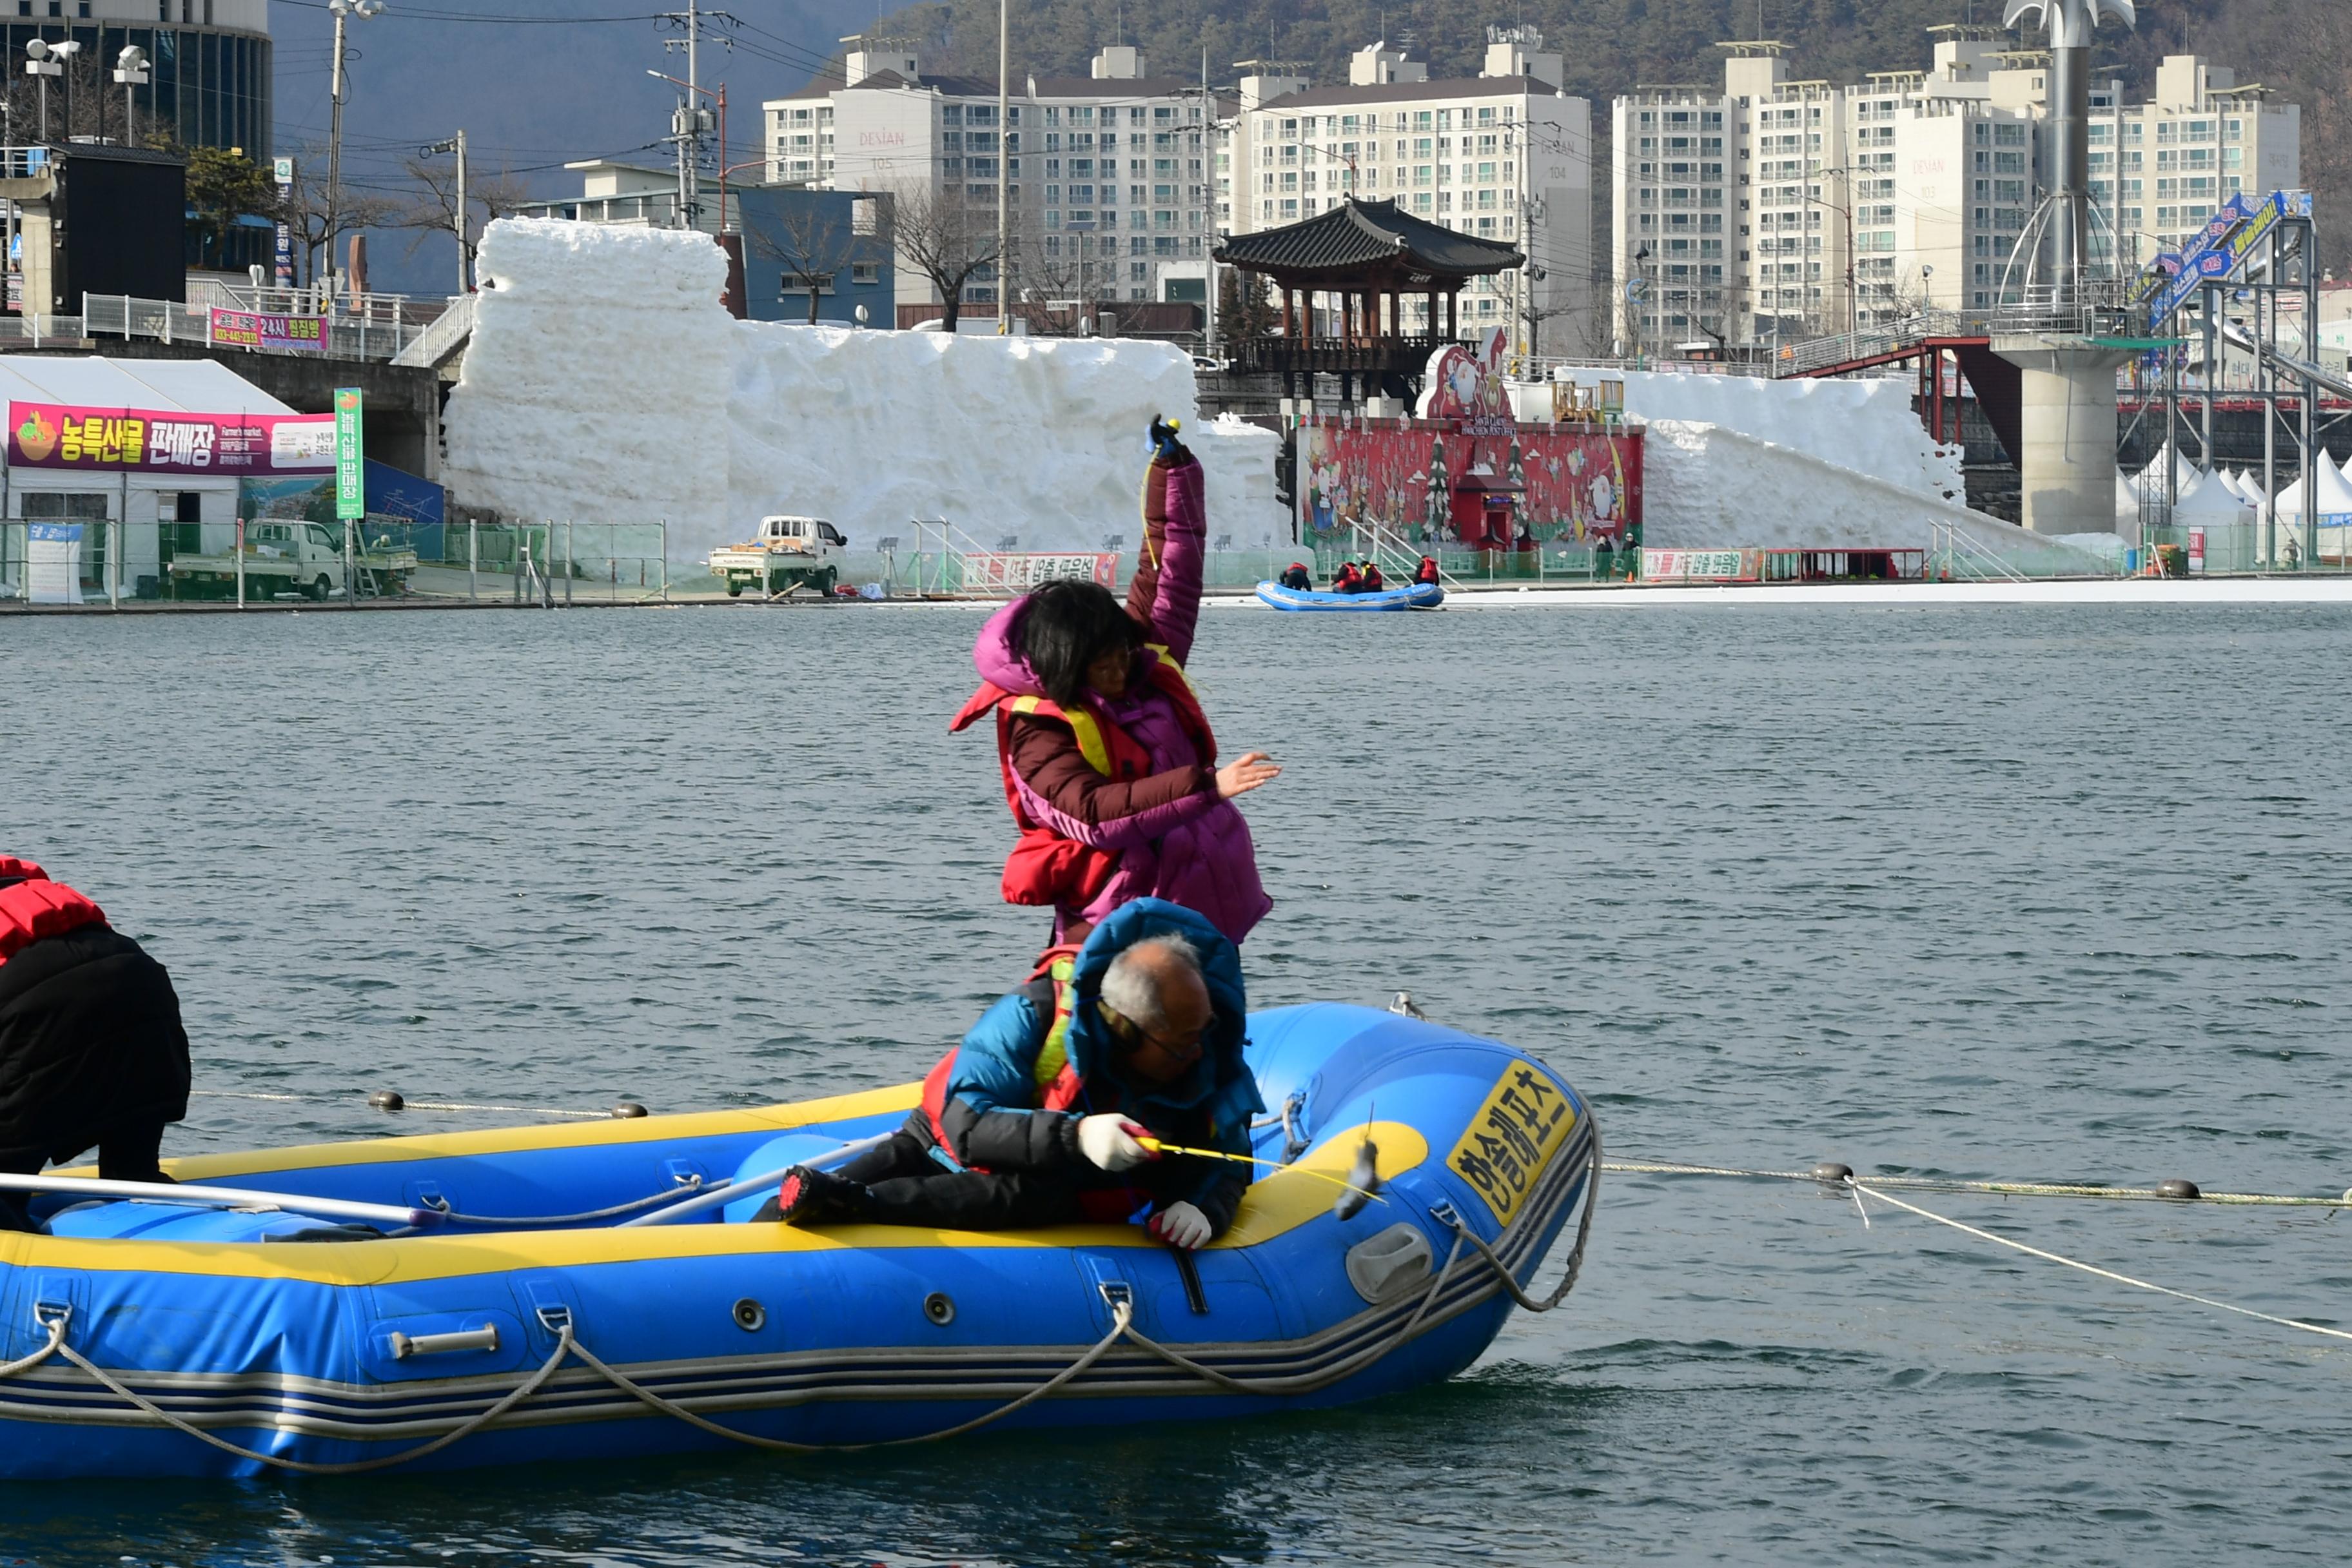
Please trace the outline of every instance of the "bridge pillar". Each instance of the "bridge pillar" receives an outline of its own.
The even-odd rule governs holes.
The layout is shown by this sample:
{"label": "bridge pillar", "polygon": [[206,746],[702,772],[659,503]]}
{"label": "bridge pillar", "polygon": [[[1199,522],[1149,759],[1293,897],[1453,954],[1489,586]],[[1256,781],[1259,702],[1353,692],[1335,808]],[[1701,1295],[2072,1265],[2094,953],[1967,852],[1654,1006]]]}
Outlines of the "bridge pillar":
{"label": "bridge pillar", "polygon": [[1990,345],[1994,353],[2018,367],[2020,374],[2020,427],[2021,522],[2026,529],[2046,534],[2107,532],[2116,530],[2116,369],[2129,358],[2125,352],[2098,346],[2085,338],[2035,333],[1995,336]]}

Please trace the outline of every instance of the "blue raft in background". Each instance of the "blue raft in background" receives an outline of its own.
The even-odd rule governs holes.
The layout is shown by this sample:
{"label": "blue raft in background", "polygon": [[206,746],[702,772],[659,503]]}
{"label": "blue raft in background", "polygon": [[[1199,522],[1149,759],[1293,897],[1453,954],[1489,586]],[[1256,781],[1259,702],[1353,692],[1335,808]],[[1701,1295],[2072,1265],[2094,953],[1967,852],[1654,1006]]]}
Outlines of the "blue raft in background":
{"label": "blue raft in background", "polygon": [[1328,591],[1290,589],[1273,580],[1262,580],[1255,587],[1256,597],[1277,610],[1299,612],[1348,612],[1421,610],[1438,608],[1443,603],[1445,591],[1438,584],[1415,584],[1369,593],[1344,594]]}
{"label": "blue raft in background", "polygon": [[[1444,1380],[1472,1364],[1518,1303],[1546,1309],[1572,1285],[1590,1230],[1601,1151],[1589,1107],[1568,1083],[1518,1049],[1426,1022],[1354,1006],[1319,1004],[1254,1014],[1247,1055],[1270,1107],[1254,1145],[1265,1161],[1230,1233],[1197,1254],[1176,1254],[1132,1225],[982,1234],[861,1225],[807,1228],[750,1221],[780,1169],[898,1127],[919,1097],[919,1085],[754,1110],[356,1142],[167,1162],[177,1180],[257,1194],[252,1207],[194,1206],[163,1188],[136,1202],[49,1194],[33,1204],[48,1232],[0,1235],[0,1478],[331,1473],[606,1458],[747,1445],[792,1451],[930,1439],[988,1425],[1034,1427],[1226,1417],[1342,1404]],[[1341,1219],[1332,1202],[1367,1136],[1377,1146],[1381,1197]],[[1582,1199],[1562,1282],[1539,1301],[1528,1283]],[[391,1210],[391,1235],[336,1223],[335,1203]]]}

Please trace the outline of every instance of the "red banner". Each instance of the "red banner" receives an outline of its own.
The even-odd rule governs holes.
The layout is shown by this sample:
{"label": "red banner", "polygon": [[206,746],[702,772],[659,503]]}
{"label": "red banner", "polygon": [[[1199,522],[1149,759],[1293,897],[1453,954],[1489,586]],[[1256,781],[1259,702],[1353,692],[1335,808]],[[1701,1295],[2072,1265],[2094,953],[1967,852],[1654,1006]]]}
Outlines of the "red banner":
{"label": "red banner", "polygon": [[1353,523],[1370,522],[1412,544],[1526,552],[1554,542],[1574,545],[1622,539],[1627,525],[1642,519],[1643,438],[1639,430],[1456,419],[1386,420],[1320,419],[1298,429],[1297,492],[1302,541],[1322,534],[1346,538]]}
{"label": "red banner", "polygon": [[329,472],[335,467],[333,416],[220,414],[98,407],[13,400],[9,403],[7,457],[12,467],[247,476]]}

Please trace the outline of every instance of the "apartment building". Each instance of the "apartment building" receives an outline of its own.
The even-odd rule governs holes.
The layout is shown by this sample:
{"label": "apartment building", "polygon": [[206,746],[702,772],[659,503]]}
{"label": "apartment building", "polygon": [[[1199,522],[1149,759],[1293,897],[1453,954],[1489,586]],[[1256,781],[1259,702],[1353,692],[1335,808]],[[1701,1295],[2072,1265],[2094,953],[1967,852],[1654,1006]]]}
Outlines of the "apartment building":
{"label": "apartment building", "polygon": [[1426,67],[1381,41],[1355,54],[1347,87],[1314,88],[1301,76],[1257,62],[1242,80],[1234,113],[1221,128],[1216,149],[1215,218],[1222,233],[1237,235],[1295,223],[1353,197],[1387,201],[1444,226],[1515,245],[1530,257],[1528,268],[1479,281],[1460,301],[1465,328],[1522,321],[1519,341],[1529,346],[1582,353],[1589,345],[1592,271],[1591,104],[1560,92],[1561,62],[1532,27],[1493,28],[1479,77],[1431,80]]}
{"label": "apartment building", "polygon": [[[1994,305],[2042,189],[2036,172],[2047,90],[2047,55],[2008,47],[2002,30],[1957,24],[1932,28],[1930,68],[1876,72],[1857,85],[1790,79],[1783,44],[1768,40],[1727,42],[1722,90],[1683,85],[1647,86],[1615,100],[1612,252],[1618,293],[1618,342],[1629,351],[1756,343],[1883,323],[1927,306],[1964,310]],[[2149,102],[2128,106],[2120,81],[2095,82],[2092,91],[2093,263],[2104,263],[2118,232],[2126,269],[2193,231],[2231,190],[2295,184],[2297,119],[2194,56],[2167,58]],[[2149,150],[2158,151],[2161,206],[2146,199]],[[2122,201],[2114,185],[2117,145],[2124,149]]]}
{"label": "apartment building", "polygon": [[[2179,249],[2231,194],[2296,188],[2300,185],[2300,107],[2271,102],[2269,90],[2257,85],[2237,86],[2234,72],[2195,56],[2172,56],[2161,61],[2150,99],[2104,115],[2095,107],[2089,153],[2094,199],[2115,212],[2127,265],[2142,265],[2160,251]],[[2119,150],[2121,191],[2115,189]]]}
{"label": "apartment building", "polygon": [[[1107,47],[1095,57],[1088,78],[1023,76],[1013,82],[1001,125],[996,81],[924,72],[914,47],[889,39],[846,38],[845,85],[819,83],[761,106],[770,180],[897,194],[902,226],[925,218],[993,241],[1001,183],[1012,210],[1013,285],[1031,300],[1203,300],[1211,211],[1206,163],[1215,101],[1195,81],[1148,75],[1141,53],[1132,47]],[[899,303],[940,302],[929,279],[902,255],[897,275]],[[992,310],[1001,285],[992,267],[966,285],[963,302]]]}

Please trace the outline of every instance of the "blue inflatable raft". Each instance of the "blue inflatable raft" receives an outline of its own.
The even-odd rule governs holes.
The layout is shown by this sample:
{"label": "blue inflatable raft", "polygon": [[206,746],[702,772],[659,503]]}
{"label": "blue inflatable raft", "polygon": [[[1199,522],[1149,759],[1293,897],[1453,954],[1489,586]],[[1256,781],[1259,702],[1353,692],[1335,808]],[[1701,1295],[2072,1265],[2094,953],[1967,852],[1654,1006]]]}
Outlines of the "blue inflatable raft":
{"label": "blue inflatable raft", "polygon": [[[918,1085],[773,1108],[310,1146],[172,1162],[188,1194],[155,1187],[136,1202],[56,1193],[34,1201],[48,1233],[0,1235],[0,1474],[11,1479],[352,1472],[600,1458],[746,1445],[791,1451],[922,1440],[973,1429],[1232,1416],[1339,1404],[1444,1380],[1471,1364],[1518,1304],[1547,1309],[1572,1286],[1590,1230],[1601,1148],[1587,1104],[1557,1075],[1519,1050],[1429,1023],[1349,1005],[1316,1005],[1255,1015],[1248,1055],[1271,1107],[1255,1143],[1266,1161],[1228,1236],[1196,1255],[1173,1253],[1131,1225],[982,1235],[867,1226],[803,1228],[750,1219],[781,1169],[897,1127],[918,1098]],[[1381,1196],[1343,1219],[1332,1204],[1367,1137],[1376,1147]],[[1529,1280],[1580,1201],[1581,1215],[1559,1285],[1538,1300]]]}
{"label": "blue inflatable raft", "polygon": [[1271,579],[1258,583],[1255,592],[1258,598],[1277,610],[1307,612],[1349,612],[1421,610],[1439,608],[1445,597],[1442,585],[1415,584],[1372,593],[1344,594],[1327,591],[1290,589]]}

